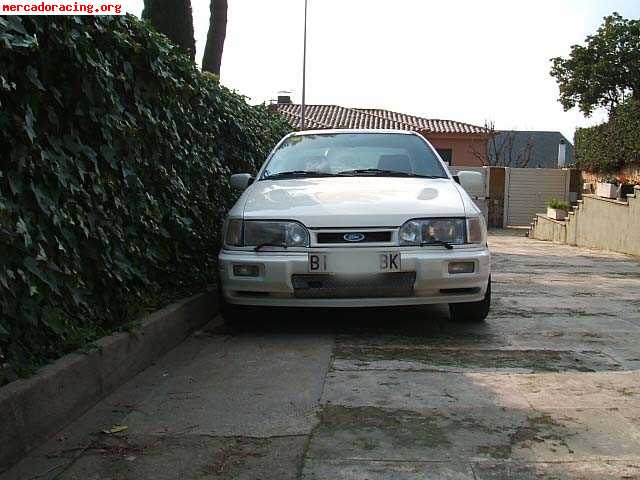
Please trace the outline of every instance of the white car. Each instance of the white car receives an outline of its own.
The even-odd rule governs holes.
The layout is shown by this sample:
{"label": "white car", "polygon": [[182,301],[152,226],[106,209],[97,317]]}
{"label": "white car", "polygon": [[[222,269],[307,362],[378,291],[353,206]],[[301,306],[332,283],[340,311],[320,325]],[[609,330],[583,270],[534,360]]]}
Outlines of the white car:
{"label": "white car", "polygon": [[453,177],[432,146],[419,134],[401,131],[377,130],[324,130],[291,133],[277,145],[255,178],[248,174],[234,174],[230,184],[244,192],[229,213],[224,226],[224,243],[219,255],[219,271],[223,301],[223,314],[231,318],[242,306],[361,307],[447,303],[453,320],[484,321],[490,306],[490,255],[487,245],[486,225],[481,212],[463,188],[475,188],[483,178],[478,172],[460,172],[457,178]]}

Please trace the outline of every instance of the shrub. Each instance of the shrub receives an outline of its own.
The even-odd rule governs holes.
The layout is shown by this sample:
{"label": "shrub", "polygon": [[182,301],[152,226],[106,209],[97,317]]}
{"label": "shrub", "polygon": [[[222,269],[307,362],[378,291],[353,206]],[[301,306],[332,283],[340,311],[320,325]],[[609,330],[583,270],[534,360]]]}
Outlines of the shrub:
{"label": "shrub", "polygon": [[614,109],[608,122],[593,127],[577,129],[575,136],[575,147],[576,163],[579,168],[598,173],[616,172],[626,166],[640,165],[640,104],[636,101],[630,100]]}
{"label": "shrub", "polygon": [[606,175],[608,176],[601,177],[598,182],[611,184],[616,186],[620,184],[620,182],[617,177],[610,175]]}
{"label": "shrub", "polygon": [[551,198],[548,203],[549,208],[561,210],[565,211],[569,211],[570,210],[570,206],[567,202],[559,200],[556,198]]}
{"label": "shrub", "polygon": [[25,374],[36,366],[138,318],[142,312],[203,288],[216,280],[216,257],[222,218],[234,198],[227,181],[229,171],[255,170],[278,139],[291,129],[286,122],[263,106],[251,107],[244,99],[198,71],[195,65],[164,37],[134,17],[9,17],[0,17],[0,362],[9,376]]}

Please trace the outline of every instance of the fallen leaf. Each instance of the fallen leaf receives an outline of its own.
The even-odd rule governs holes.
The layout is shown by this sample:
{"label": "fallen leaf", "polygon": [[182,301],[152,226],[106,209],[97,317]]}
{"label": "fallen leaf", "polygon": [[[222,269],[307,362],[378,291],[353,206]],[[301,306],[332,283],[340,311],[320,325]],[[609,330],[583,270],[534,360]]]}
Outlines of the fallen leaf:
{"label": "fallen leaf", "polygon": [[102,433],[107,434],[113,434],[118,433],[124,431],[128,429],[128,426],[122,425],[114,425],[111,429],[102,430]]}

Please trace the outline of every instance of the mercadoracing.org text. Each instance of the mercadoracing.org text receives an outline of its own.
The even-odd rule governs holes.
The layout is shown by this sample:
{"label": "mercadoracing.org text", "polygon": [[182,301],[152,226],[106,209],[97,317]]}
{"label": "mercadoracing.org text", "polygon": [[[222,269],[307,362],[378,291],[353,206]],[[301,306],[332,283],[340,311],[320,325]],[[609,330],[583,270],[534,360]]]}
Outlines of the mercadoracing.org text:
{"label": "mercadoracing.org text", "polygon": [[16,15],[120,15],[124,14],[123,2],[116,0],[104,0],[106,1],[94,0],[90,1],[84,0],[0,0],[0,13],[9,15],[13,14]]}

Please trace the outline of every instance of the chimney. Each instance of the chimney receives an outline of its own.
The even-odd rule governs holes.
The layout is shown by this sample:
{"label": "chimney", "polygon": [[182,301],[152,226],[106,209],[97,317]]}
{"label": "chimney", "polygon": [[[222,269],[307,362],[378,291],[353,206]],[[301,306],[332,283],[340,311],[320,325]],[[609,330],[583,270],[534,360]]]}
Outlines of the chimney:
{"label": "chimney", "polygon": [[564,139],[561,139],[558,148],[558,168],[565,168],[566,164],[566,147],[567,147],[566,143]]}
{"label": "chimney", "polygon": [[291,96],[291,92],[285,91],[281,91],[279,92],[278,93],[277,100],[277,104],[290,104],[292,103]]}

